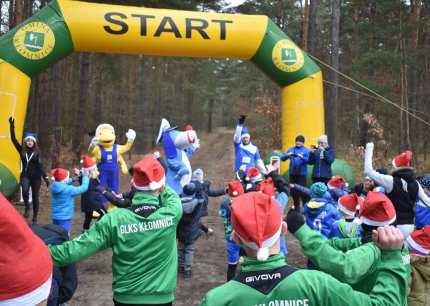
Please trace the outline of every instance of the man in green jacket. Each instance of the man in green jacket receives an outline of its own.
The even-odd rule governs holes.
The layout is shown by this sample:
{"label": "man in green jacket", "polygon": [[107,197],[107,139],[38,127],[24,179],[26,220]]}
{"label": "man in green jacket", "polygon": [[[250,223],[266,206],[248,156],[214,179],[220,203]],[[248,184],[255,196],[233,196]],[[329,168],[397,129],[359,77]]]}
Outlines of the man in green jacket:
{"label": "man in green jacket", "polygon": [[[379,267],[384,258],[382,250],[378,247],[377,243],[372,242],[372,234],[378,227],[395,224],[396,214],[395,209],[392,203],[385,194],[378,192],[369,192],[366,198],[360,208],[360,217],[363,229],[363,234],[361,239],[356,238],[344,239],[326,239],[305,225],[303,216],[292,211],[288,214],[287,219],[289,229],[300,242],[304,254],[316,265],[318,269],[331,275],[340,281],[350,284],[354,289],[364,293],[370,293],[373,289],[379,277]],[[402,287],[402,303],[397,305],[406,305],[407,287],[406,285],[409,278],[410,265],[409,262],[409,252],[404,246],[401,251],[403,265],[408,273],[405,276],[405,287]]]}
{"label": "man in green jacket", "polygon": [[400,250],[403,243],[403,238],[399,230],[393,227],[381,227],[373,233],[373,239],[380,252],[383,259],[378,262],[378,276],[374,286],[368,295],[354,290],[349,286],[322,272],[313,270],[299,270],[287,265],[279,247],[280,235],[284,235],[286,230],[286,224],[282,222],[280,210],[276,202],[268,196],[261,193],[253,192],[245,194],[234,199],[231,209],[232,216],[233,236],[236,241],[241,244],[247,255],[239,275],[234,279],[221,286],[210,291],[205,297],[201,305],[206,306],[236,305],[241,306],[305,306],[316,305],[320,306],[369,305],[401,305],[404,298],[403,293],[407,284],[406,280],[407,270],[403,264]]}
{"label": "man in green jacket", "polygon": [[172,305],[177,275],[177,260],[176,227],[182,215],[182,209],[181,202],[177,194],[171,189],[165,186],[165,175],[164,170],[160,163],[150,155],[133,166],[133,176],[132,185],[137,191],[132,200],[131,208],[119,208],[114,210],[95,224],[87,231],[73,240],[57,246],[50,246],[51,255],[56,265],[63,266],[78,262],[102,250],[112,247],[113,295],[115,305]]}

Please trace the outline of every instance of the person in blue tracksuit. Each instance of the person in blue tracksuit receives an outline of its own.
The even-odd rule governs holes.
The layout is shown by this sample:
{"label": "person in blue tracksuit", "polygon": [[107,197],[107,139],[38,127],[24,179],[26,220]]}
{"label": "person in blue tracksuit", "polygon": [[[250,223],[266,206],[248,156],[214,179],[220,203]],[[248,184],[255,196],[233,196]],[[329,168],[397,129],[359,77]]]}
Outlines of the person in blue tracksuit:
{"label": "person in blue tracksuit", "polygon": [[244,125],[245,120],[247,116],[241,115],[238,120],[238,124],[235,131],[234,137],[235,159],[235,172],[241,170],[246,173],[250,167],[257,167],[264,176],[267,172],[264,163],[261,158],[258,147],[252,144],[250,140],[250,135],[248,129]]}
{"label": "person in blue tracksuit", "polygon": [[[289,182],[293,184],[298,184],[306,187],[307,167],[310,156],[310,151],[304,146],[305,140],[304,136],[300,135],[295,138],[296,145],[287,150],[287,152],[281,156],[281,161],[290,160],[289,171]],[[298,211],[300,211],[301,203],[301,199],[304,205],[309,199],[305,194],[292,190],[291,195],[293,199],[294,204],[294,208]]]}
{"label": "person in blue tracksuit", "polygon": [[80,186],[73,186],[73,180],[69,176],[69,171],[61,168],[56,168],[51,171],[56,181],[51,184],[51,201],[52,209],[51,213],[52,223],[62,227],[70,234],[72,225],[72,221],[74,214],[74,205],[75,207],[74,197],[75,197],[87,191],[89,184],[89,177],[87,172],[83,172],[82,183]]}
{"label": "person in blue tracksuit", "polygon": [[331,167],[336,157],[335,150],[328,143],[328,139],[326,135],[323,135],[318,138],[318,147],[314,146],[312,152],[310,153],[309,164],[312,164],[314,166],[312,174],[312,179],[313,183],[318,182],[324,182],[326,185],[332,176],[332,171]]}
{"label": "person in blue tracksuit", "polygon": [[245,193],[243,186],[241,182],[237,180],[228,183],[228,198],[221,203],[218,211],[219,215],[223,220],[224,230],[224,234],[226,241],[227,265],[227,282],[235,277],[236,273],[237,266],[240,258],[240,253],[241,247],[235,242],[231,236],[233,229],[231,222],[231,207],[233,198]]}
{"label": "person in blue tracksuit", "polygon": [[340,219],[339,213],[332,203],[322,197],[327,191],[327,187],[323,182],[318,182],[311,185],[312,196],[311,200],[305,204],[304,210],[304,214],[306,218],[306,222],[308,226],[312,229],[321,233],[324,237],[328,238],[332,225],[335,221]]}
{"label": "person in blue tracksuit", "polygon": [[[415,219],[415,223],[416,229],[421,229],[425,226],[430,224],[430,207],[425,204],[425,203],[418,199],[416,205],[415,213],[416,213]],[[426,195],[430,197],[430,175],[425,175],[418,178],[418,182],[422,187]]]}

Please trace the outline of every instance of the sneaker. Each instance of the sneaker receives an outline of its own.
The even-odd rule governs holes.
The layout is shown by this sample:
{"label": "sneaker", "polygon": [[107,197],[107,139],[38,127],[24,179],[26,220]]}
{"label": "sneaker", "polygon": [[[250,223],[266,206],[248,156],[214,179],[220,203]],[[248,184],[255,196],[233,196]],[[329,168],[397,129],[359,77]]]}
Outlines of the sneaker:
{"label": "sneaker", "polygon": [[184,279],[190,279],[192,277],[192,273],[191,269],[184,269],[183,275],[184,277]]}
{"label": "sneaker", "polygon": [[163,118],[161,121],[161,123],[158,135],[156,142],[157,145],[161,140],[164,131],[165,131],[170,128],[170,124],[167,119]]}

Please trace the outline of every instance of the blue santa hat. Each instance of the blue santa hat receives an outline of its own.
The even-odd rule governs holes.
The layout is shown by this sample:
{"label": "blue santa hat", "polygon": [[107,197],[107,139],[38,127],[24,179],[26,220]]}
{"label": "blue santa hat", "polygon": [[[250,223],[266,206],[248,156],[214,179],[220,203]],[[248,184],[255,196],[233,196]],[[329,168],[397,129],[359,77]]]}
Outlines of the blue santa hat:
{"label": "blue santa hat", "polygon": [[245,127],[243,127],[241,134],[241,138],[246,137],[250,137],[250,135],[249,130]]}
{"label": "blue santa hat", "polygon": [[24,135],[24,141],[31,140],[34,142],[37,142],[37,134],[32,132],[25,132]]}

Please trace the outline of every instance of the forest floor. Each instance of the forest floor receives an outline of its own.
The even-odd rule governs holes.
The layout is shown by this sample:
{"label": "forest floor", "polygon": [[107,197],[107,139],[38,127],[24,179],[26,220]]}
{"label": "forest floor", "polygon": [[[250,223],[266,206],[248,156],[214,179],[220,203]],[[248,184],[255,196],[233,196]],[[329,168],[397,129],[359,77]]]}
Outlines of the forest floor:
{"label": "forest floor", "polygon": [[[199,305],[204,295],[212,288],[224,283],[226,279],[226,260],[225,243],[222,220],[218,215],[218,206],[224,198],[211,198],[209,206],[210,210],[209,216],[204,219],[204,223],[214,229],[214,235],[207,239],[203,236],[196,244],[196,248],[193,269],[193,277],[189,280],[184,280],[182,276],[178,275],[178,282],[174,306],[188,306]],[[200,135],[202,147],[193,157],[191,161],[193,169],[202,168],[205,173],[205,178],[212,181],[212,188],[224,188],[233,177],[232,172],[234,158],[232,140],[233,130],[219,129],[213,133]],[[112,280],[111,259],[112,254],[111,250],[106,250],[83,261],[77,265],[78,269],[79,284],[73,299],[69,302],[69,306],[86,305],[112,305],[112,293],[111,284]],[[306,260],[302,254],[298,241],[288,233],[287,240],[289,252],[286,262],[299,267],[306,266]],[[41,209],[40,224],[46,224],[50,222],[50,207],[48,191],[44,188],[41,192]],[[76,237],[82,232],[83,215],[80,211],[79,199],[77,200],[76,213],[73,222],[72,237]],[[128,177],[122,177],[121,190],[128,190]],[[132,160],[137,160],[139,156],[134,156]]]}

